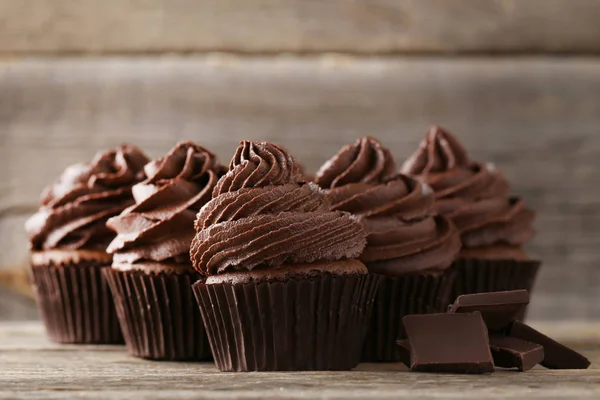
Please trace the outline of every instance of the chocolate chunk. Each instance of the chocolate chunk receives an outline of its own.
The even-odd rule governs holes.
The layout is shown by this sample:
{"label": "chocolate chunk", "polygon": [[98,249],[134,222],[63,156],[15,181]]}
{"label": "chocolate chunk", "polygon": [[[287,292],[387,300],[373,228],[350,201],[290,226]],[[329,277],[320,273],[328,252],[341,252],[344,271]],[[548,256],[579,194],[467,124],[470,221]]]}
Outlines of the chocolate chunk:
{"label": "chocolate chunk", "polygon": [[559,343],[538,331],[520,322],[514,322],[509,331],[509,336],[514,337],[541,345],[544,349],[544,359],[540,364],[549,369],[587,369],[591,362],[585,357],[579,353]]}
{"label": "chocolate chunk", "polygon": [[525,290],[517,290],[513,291],[495,292],[462,295],[457,298],[453,305],[449,307],[448,312],[453,313],[459,313],[479,311],[489,330],[493,332],[498,332],[506,329],[519,313],[529,302],[529,293]]}
{"label": "chocolate chunk", "polygon": [[404,325],[410,345],[410,367],[411,371],[430,372],[464,373],[473,374],[490,373],[494,371],[492,358],[489,347],[488,334],[485,324],[479,312],[474,313],[450,314],[408,315],[403,318]]}
{"label": "chocolate chunk", "polygon": [[490,348],[493,358],[495,366],[506,368],[517,368],[521,371],[527,371],[531,369],[536,365],[543,361],[544,357],[544,348],[540,345],[513,337],[501,336],[492,336],[490,339]]}
{"label": "chocolate chunk", "polygon": [[410,368],[411,364],[411,357],[410,355],[411,351],[410,344],[408,340],[399,340],[395,343],[399,346],[399,350],[398,353],[400,362],[401,362],[405,365]]}

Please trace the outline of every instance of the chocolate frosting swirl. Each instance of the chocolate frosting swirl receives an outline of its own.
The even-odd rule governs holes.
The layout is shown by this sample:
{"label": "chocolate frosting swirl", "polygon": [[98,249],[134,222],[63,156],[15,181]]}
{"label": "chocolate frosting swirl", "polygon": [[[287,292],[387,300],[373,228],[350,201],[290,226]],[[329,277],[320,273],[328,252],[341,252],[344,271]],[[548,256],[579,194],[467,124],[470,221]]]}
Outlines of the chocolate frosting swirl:
{"label": "chocolate frosting swirl", "polygon": [[330,189],[346,185],[352,183],[381,183],[391,178],[396,175],[396,165],[391,153],[388,149],[383,147],[379,141],[371,137],[364,137],[357,140],[354,145],[348,145],[344,147],[332,158],[328,161],[320,168],[315,177],[315,183],[325,189]]}
{"label": "chocolate frosting swirl", "polygon": [[32,251],[56,249],[67,249],[71,250],[88,249],[104,250],[115,234],[104,226],[108,218],[118,214],[133,203],[132,186],[144,178],[143,167],[149,159],[136,147],[131,145],[122,145],[113,150],[97,154],[91,163],[83,163],[70,166],[62,174],[58,181],[44,190],[41,197],[41,208],[26,223],[25,227],[30,239]]}
{"label": "chocolate frosting swirl", "polygon": [[428,132],[417,150],[403,165],[402,172],[416,176],[435,190],[437,212],[451,219],[461,232],[464,247],[476,247],[497,244],[522,245],[534,236],[534,230],[531,226],[536,214],[525,207],[523,200],[509,197],[509,185],[502,173],[492,164],[485,165],[470,161],[465,149],[450,133],[434,125]]}
{"label": "chocolate frosting swirl", "polygon": [[197,233],[193,241],[190,254],[195,268],[205,276],[237,271],[249,271],[260,268],[276,268],[288,263],[288,265],[356,258],[363,250],[365,243],[365,233],[361,224],[347,212],[331,211],[323,193],[315,184],[305,184],[295,159],[282,147],[269,143],[243,141],[238,149],[231,163],[229,172],[221,178],[213,193],[213,199],[199,211],[195,225]]}
{"label": "chocolate frosting swirl", "polygon": [[433,125],[427,133],[425,138],[421,143],[419,148],[403,165],[402,172],[411,175],[421,175],[439,172],[444,172],[456,168],[462,168],[470,166],[466,150],[453,136],[441,128]]}
{"label": "chocolate frosting swirl", "polygon": [[132,264],[137,262],[148,261],[189,264],[188,252],[194,233],[193,225],[196,213],[209,199],[220,175],[224,172],[215,155],[202,147],[190,142],[180,142],[165,157],[149,162],[144,168],[148,178],[132,188],[136,204],[123,211],[120,215],[108,220],[107,226],[118,233],[108,248],[107,252],[114,253],[114,264]]}
{"label": "chocolate frosting swirl", "polygon": [[235,191],[245,188],[257,188],[265,186],[281,185],[291,182],[304,182],[303,174],[299,165],[287,150],[280,146],[270,143],[263,143],[248,141],[242,141],[229,165],[229,171],[217,184],[214,190],[213,197],[223,193]]}
{"label": "chocolate frosting swirl", "polygon": [[[327,196],[332,204],[332,209],[350,212],[360,217],[368,233],[367,245],[361,257],[371,272],[395,275],[427,271],[432,273],[446,268],[451,264],[458,252],[460,246],[458,233],[455,227],[444,218],[434,216],[434,197],[432,189],[405,175],[398,174],[395,170],[395,163],[389,150],[384,147],[375,139],[367,137],[358,140],[354,146],[346,146],[320,169],[316,181],[328,189]],[[341,167],[362,165],[362,168],[348,167]],[[349,158],[349,154],[354,154],[355,160]]]}

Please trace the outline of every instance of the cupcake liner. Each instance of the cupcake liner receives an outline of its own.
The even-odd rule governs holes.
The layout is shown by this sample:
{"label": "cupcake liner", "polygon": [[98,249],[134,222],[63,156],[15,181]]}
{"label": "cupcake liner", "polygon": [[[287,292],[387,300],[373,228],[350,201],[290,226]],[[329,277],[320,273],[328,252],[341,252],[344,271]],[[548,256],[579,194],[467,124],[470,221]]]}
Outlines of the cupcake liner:
{"label": "cupcake liner", "polygon": [[[458,296],[466,294],[492,292],[525,289],[531,293],[541,264],[541,261],[533,260],[520,261],[514,260],[496,260],[474,259],[463,258],[456,261],[452,267],[457,273],[450,300],[453,302]],[[527,307],[516,317],[521,321],[525,319]]]}
{"label": "cupcake liner", "polygon": [[396,362],[401,360],[401,354],[396,342],[406,337],[402,322],[402,318],[406,315],[445,312],[456,273],[450,269],[439,275],[418,275],[388,276],[380,275],[380,284],[374,305],[368,333],[365,342],[361,362]]}
{"label": "cupcake liner", "polygon": [[201,277],[196,272],[147,274],[143,271],[123,271],[107,268],[103,272],[113,294],[117,312],[120,321],[128,351],[134,356],[152,360],[191,361],[210,360],[212,355],[202,320],[190,286]]}
{"label": "cupcake liner", "polygon": [[350,370],[358,364],[379,279],[369,275],[354,275],[344,276],[324,274],[317,277],[255,283],[225,284],[206,284],[199,282],[193,286],[207,331],[216,364],[221,371],[290,371],[313,370]]}
{"label": "cupcake liner", "polygon": [[123,344],[123,338],[109,288],[102,276],[101,272],[106,266],[93,261],[87,261],[78,264],[60,265],[32,265],[30,269],[30,276],[36,296],[40,313],[50,339],[60,343],[89,344]]}

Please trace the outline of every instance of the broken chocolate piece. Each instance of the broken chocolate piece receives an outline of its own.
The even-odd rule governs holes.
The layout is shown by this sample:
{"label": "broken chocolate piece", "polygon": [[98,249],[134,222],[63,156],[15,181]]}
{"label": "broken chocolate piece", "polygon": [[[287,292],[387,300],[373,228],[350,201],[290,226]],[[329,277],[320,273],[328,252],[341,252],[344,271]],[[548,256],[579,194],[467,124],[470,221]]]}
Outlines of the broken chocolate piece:
{"label": "broken chocolate piece", "polygon": [[499,332],[509,327],[511,323],[525,306],[529,303],[529,293],[525,290],[513,290],[515,291],[494,292],[463,295],[459,296],[451,306],[449,306],[448,312],[453,313],[461,313],[479,311],[489,330],[493,332]]}
{"label": "broken chocolate piece", "polygon": [[559,343],[538,331],[521,322],[515,321],[508,332],[509,336],[514,337],[541,345],[544,349],[544,359],[540,364],[545,367],[551,369],[587,369],[591,362],[585,357],[579,353]]}
{"label": "broken chocolate piece", "polygon": [[399,340],[395,343],[397,344],[399,348],[398,353],[400,362],[401,362],[405,365],[410,368],[411,364],[411,358],[410,356],[411,350],[409,341],[405,339],[406,340]]}
{"label": "broken chocolate piece", "polygon": [[411,371],[430,372],[464,373],[473,374],[490,373],[494,371],[492,357],[490,352],[487,328],[479,312],[472,313],[413,315],[408,315],[403,318],[404,325],[410,345],[410,367]]}
{"label": "broken chocolate piece", "polygon": [[492,336],[490,339],[490,348],[493,358],[495,366],[506,368],[517,368],[521,371],[528,371],[544,360],[544,350],[541,345],[512,337],[502,336]]}

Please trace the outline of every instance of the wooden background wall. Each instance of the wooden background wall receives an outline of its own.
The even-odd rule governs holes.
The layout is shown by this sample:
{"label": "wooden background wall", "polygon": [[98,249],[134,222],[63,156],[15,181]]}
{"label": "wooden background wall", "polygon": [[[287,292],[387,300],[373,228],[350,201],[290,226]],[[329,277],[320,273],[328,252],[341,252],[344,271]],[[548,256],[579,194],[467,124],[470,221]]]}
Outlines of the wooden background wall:
{"label": "wooden background wall", "polygon": [[[538,319],[568,318],[585,319],[600,317],[600,60],[600,2],[595,0],[407,0],[211,0],[109,0],[102,2],[90,0],[0,0],[0,255],[0,268],[10,269],[24,265],[28,248],[22,223],[37,206],[39,191],[69,164],[89,159],[96,151],[126,141],[134,142],[156,157],[180,139],[192,139],[212,149],[226,162],[241,139],[271,139],[289,147],[310,170],[314,170],[341,146],[366,133],[380,138],[402,161],[416,146],[430,123],[446,126],[463,140],[475,158],[496,162],[532,207],[538,211],[537,236],[529,249],[545,261],[530,315]],[[20,303],[17,316],[29,316]]]}

